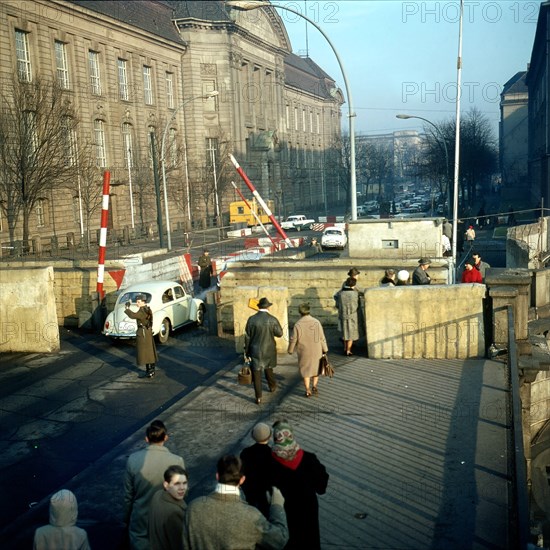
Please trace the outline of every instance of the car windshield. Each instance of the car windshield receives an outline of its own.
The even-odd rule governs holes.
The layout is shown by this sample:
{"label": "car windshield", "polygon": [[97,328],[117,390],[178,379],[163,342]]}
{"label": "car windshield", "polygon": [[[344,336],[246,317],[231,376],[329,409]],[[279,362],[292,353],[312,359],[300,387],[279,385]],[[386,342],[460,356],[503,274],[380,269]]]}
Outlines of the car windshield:
{"label": "car windshield", "polygon": [[128,301],[135,303],[136,301],[136,297],[141,295],[145,297],[145,302],[148,303],[151,301],[151,294],[144,292],[135,291],[133,292],[127,292],[123,293],[121,297],[117,300],[119,304],[124,304]]}
{"label": "car windshield", "polygon": [[340,235],[342,234],[340,230],[332,229],[334,230],[329,230],[325,231],[325,235]]}

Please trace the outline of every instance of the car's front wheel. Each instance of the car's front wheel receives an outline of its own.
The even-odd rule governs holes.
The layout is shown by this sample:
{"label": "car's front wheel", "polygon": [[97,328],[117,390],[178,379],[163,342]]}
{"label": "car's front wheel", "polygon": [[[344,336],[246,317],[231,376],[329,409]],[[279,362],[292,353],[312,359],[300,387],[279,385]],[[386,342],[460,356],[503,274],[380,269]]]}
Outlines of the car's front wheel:
{"label": "car's front wheel", "polygon": [[205,306],[201,304],[198,309],[197,313],[196,324],[198,326],[202,326],[204,322],[205,310]]}
{"label": "car's front wheel", "polygon": [[161,326],[159,332],[157,336],[159,343],[163,344],[167,342],[169,337],[170,329],[171,325],[170,324],[170,319],[166,318],[162,320]]}

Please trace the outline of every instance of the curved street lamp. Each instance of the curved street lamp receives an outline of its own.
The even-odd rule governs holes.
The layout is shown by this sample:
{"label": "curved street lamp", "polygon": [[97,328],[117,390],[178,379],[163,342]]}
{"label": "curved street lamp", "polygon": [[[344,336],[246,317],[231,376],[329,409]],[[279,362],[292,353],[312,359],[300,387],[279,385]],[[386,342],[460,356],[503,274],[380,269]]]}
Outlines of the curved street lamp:
{"label": "curved street lamp", "polygon": [[248,11],[264,7],[270,7],[277,8],[288,11],[304,19],[316,28],[324,37],[334,52],[342,74],[349,106],[349,116],[350,150],[350,181],[351,203],[351,217],[352,221],[357,220],[357,197],[356,192],[355,129],[354,119],[356,115],[353,109],[352,97],[345,71],[337,51],[330,39],[318,24],[300,12],[289,7],[269,2],[265,0],[226,0],[226,5],[230,7],[236,8],[244,11]]}
{"label": "curved street lamp", "polygon": [[419,116],[404,114],[397,114],[395,118],[402,119],[418,119],[423,121],[427,123],[433,127],[436,131],[440,138],[440,140],[443,145],[445,153],[445,174],[447,197],[447,214],[450,219],[451,215],[450,216],[451,209],[451,201],[450,184],[448,171],[449,169],[449,160],[448,149],[445,138],[438,126],[431,121],[425,118]]}
{"label": "curved street lamp", "polygon": [[[216,90],[204,94],[187,99],[176,108],[167,122],[164,128],[161,145],[161,161],[163,185],[163,196],[165,204],[165,217],[167,233],[167,249],[171,251],[170,219],[169,221],[169,209],[167,193],[166,173],[165,166],[165,148],[166,136],[170,126],[174,120],[178,112],[186,106],[189,102],[199,99],[208,99],[216,96],[220,93]],[[189,187],[187,190],[189,194]]]}

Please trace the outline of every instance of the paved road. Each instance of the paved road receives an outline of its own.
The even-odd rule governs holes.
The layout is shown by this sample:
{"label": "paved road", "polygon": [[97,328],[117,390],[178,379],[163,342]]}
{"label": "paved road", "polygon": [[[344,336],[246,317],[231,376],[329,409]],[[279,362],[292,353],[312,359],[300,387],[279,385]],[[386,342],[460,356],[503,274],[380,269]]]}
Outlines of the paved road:
{"label": "paved road", "polygon": [[[29,354],[3,354],[0,375],[0,409],[3,427],[0,438],[0,530],[36,502],[83,470],[142,426],[144,422],[154,418],[236,358],[233,342],[210,337],[205,328],[188,327],[177,332],[166,345],[158,347],[160,358],[158,375],[152,380],[139,378],[133,342],[121,342],[114,344],[103,336],[62,330],[61,352],[57,355]],[[26,481],[17,484],[14,480]]]}

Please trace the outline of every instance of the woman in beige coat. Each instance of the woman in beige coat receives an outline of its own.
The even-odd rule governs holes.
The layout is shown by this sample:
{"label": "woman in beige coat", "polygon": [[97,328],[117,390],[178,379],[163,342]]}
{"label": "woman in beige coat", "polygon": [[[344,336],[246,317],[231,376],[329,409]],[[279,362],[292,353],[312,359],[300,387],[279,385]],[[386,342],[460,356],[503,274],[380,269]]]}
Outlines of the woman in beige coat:
{"label": "woman in beige coat", "polygon": [[[310,397],[312,394],[318,396],[318,380],[319,362],[322,354],[328,352],[327,344],[322,325],[318,320],[310,315],[310,307],[309,303],[303,303],[298,307],[301,317],[298,322],[294,325],[289,344],[288,353],[292,354],[296,348],[298,359],[298,364],[300,372],[304,382],[305,390],[305,397]],[[312,386],[310,391],[310,378]]]}

